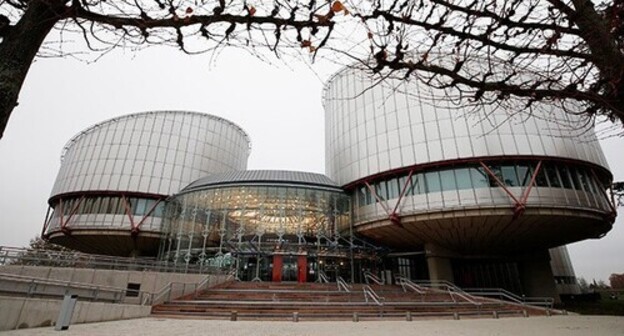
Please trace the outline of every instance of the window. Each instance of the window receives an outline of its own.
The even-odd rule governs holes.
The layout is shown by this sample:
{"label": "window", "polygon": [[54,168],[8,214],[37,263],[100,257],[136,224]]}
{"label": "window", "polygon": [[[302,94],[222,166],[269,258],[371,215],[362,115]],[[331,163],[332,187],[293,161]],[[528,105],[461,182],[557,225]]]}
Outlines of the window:
{"label": "window", "polygon": [[562,184],[560,180],[556,169],[553,165],[549,164],[545,164],[544,166],[544,170],[550,183],[550,186],[554,188],[561,188]]}
{"label": "window", "polygon": [[558,166],[559,174],[560,177],[564,188],[571,189],[573,188],[572,183],[570,179],[569,172],[568,168],[564,166]]}
{"label": "window", "polygon": [[506,165],[508,166],[502,166],[501,169],[502,177],[503,177],[502,181],[503,181],[505,185],[513,187],[518,186],[519,186],[518,176],[517,178],[515,166],[511,165]]}
{"label": "window", "polygon": [[427,187],[426,189],[428,193],[435,192],[437,192],[441,190],[441,186],[440,181],[439,174],[436,170],[436,172],[429,172],[425,173],[425,178]]}
{"label": "window", "polygon": [[529,166],[523,165],[518,165],[516,166],[517,172],[517,174],[519,178],[519,185],[524,186],[528,186],[531,180],[532,176],[532,171],[533,171]]}
{"label": "window", "polygon": [[475,167],[473,168],[469,168],[474,188],[485,188],[490,186],[488,177],[483,168],[479,167]]}
{"label": "window", "polygon": [[425,188],[424,175],[421,173],[417,173],[419,174],[414,174],[412,177],[412,185],[411,190],[412,194],[416,195],[425,193]]}
{"label": "window", "polygon": [[548,181],[545,174],[543,165],[537,174],[537,175],[535,178],[535,185],[541,187],[548,187]]}
{"label": "window", "polygon": [[470,175],[470,170],[467,168],[460,168],[462,169],[458,169],[454,170],[456,179],[457,187],[459,189],[468,189],[472,188],[472,183]]}
{"label": "window", "polygon": [[454,170],[442,170],[444,171],[440,171],[441,189],[444,191],[453,190],[457,190],[455,178]]}
{"label": "window", "polygon": [[397,178],[394,178],[388,181],[387,180],[388,195],[388,199],[395,199],[399,197],[400,196],[400,192],[399,181]]}
{"label": "window", "polygon": [[375,184],[375,191],[380,200],[387,200],[388,198],[387,190],[386,181],[380,181],[376,183]]}

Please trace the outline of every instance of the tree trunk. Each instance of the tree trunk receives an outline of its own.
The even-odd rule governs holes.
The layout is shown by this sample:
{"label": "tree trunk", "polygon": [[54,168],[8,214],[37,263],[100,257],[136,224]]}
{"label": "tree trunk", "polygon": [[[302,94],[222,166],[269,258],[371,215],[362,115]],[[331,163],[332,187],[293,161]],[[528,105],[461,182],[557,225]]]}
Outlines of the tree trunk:
{"label": "tree trunk", "polygon": [[2,137],[10,116],[13,110],[17,105],[18,96],[31,65],[42,43],[55,24],[63,17],[63,13],[69,10],[61,0],[30,0],[26,11],[16,25],[9,27],[0,44],[0,140]]}

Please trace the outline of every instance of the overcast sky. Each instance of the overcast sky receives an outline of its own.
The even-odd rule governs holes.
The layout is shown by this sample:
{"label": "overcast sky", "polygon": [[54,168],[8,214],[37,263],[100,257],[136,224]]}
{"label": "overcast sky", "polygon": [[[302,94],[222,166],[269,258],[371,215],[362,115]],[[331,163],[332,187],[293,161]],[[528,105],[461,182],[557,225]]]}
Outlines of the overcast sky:
{"label": "overcast sky", "polygon": [[[153,110],[190,110],[210,113],[235,122],[248,132],[253,143],[248,169],[279,169],[308,171],[324,173],[324,121],[321,96],[323,82],[339,67],[325,63],[314,65],[314,73],[303,62],[292,62],[288,65],[271,66],[237,50],[225,51],[213,65],[207,55],[189,57],[169,48],[155,48],[137,53],[123,52],[112,53],[92,65],[70,59],[40,59],[32,67],[20,97],[20,105],[15,109],[0,145],[0,245],[23,246],[40,233],[47,207],[47,200],[60,165],[59,157],[62,147],[74,135],[88,126],[110,118],[130,113]],[[613,230],[604,239],[584,241],[571,245],[570,250],[577,276],[607,280],[611,273],[624,271],[624,213],[620,207],[620,214]],[[624,180],[624,138],[612,138],[601,141],[616,180]]]}

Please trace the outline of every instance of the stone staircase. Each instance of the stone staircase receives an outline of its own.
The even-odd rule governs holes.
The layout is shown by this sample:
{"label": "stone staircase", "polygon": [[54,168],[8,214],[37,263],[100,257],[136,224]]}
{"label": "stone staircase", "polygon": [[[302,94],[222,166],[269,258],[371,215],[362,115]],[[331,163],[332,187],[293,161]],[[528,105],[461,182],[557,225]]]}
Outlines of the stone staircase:
{"label": "stone staircase", "polygon": [[402,287],[395,285],[373,285],[369,287],[382,300],[378,303],[363,293],[366,285],[358,284],[352,285],[349,292],[338,290],[336,283],[307,283],[231,282],[152,307],[152,315],[160,317],[193,318],[244,320],[358,320],[394,319],[409,320],[417,318],[445,318],[483,317],[550,315],[553,311],[536,307],[521,305],[504,301],[474,296],[462,298],[441,290],[429,289],[422,294],[410,291],[405,292]]}

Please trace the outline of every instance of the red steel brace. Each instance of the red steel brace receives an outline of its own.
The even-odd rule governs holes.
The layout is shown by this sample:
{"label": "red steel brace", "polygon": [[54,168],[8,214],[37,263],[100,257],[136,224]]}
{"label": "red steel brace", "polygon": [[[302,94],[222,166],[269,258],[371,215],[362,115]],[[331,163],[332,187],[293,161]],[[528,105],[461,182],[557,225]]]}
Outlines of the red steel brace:
{"label": "red steel brace", "polygon": [[514,214],[513,219],[516,219],[523,214],[526,208],[526,204],[531,191],[533,186],[535,182],[536,177],[541,169],[542,161],[539,161],[532,176],[529,184],[519,199],[508,189],[505,185],[491,170],[483,161],[479,161],[480,164],[491,178],[493,178],[500,188],[504,190],[513,200],[515,202],[514,209]]}
{"label": "red steel brace", "polygon": [[140,226],[144,223],[147,218],[151,216],[151,215],[155,210],[157,206],[161,203],[162,199],[158,199],[151,208],[136,225],[132,225],[131,234],[133,236],[135,236],[139,234],[140,230]]}
{"label": "red steel brace", "polygon": [[59,199],[61,211],[60,215],[61,227],[61,232],[62,232],[66,235],[67,235],[71,234],[71,230],[68,226],[69,222],[74,215],[76,214],[79,207],[83,201],[84,197],[85,196],[81,197],[77,203],[70,212],[69,216],[68,216],[67,220],[64,220],[63,206],[62,199],[61,197],[60,201]]}
{"label": "red steel brace", "polygon": [[364,181],[365,184],[374,196],[375,198],[385,210],[391,223],[392,223],[398,226],[402,226],[400,215],[396,212],[399,208],[401,202],[408,188],[411,183],[411,180],[414,170],[410,170],[408,176],[405,183],[402,188],[399,198],[393,210],[391,212],[389,208],[379,196],[374,189],[368,182],[369,181]]}

